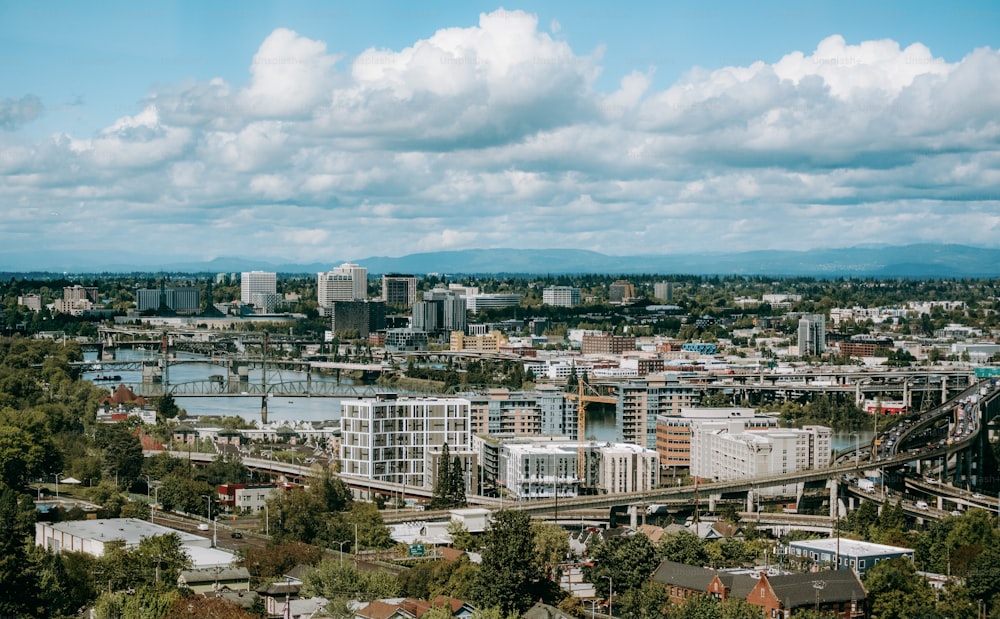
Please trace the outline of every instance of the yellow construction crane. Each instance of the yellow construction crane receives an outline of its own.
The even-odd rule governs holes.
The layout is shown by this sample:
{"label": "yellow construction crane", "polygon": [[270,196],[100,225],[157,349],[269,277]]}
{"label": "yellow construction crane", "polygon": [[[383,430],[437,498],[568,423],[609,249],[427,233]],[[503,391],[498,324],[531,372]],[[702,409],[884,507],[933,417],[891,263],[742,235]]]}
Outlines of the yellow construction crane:
{"label": "yellow construction crane", "polygon": [[591,393],[587,394],[584,390],[585,382],[581,376],[578,380],[578,394],[564,393],[563,397],[569,400],[577,402],[578,423],[577,428],[578,450],[577,473],[582,488],[586,481],[585,449],[584,445],[586,438],[586,405],[591,402],[611,404],[617,404],[617,396],[603,395],[589,385],[585,385]]}

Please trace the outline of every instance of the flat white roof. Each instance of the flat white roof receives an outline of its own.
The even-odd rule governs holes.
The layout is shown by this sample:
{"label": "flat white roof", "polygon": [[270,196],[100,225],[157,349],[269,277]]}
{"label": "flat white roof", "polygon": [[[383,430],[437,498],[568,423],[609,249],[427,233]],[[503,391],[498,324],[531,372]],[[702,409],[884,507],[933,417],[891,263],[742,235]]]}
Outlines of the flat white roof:
{"label": "flat white roof", "polygon": [[[899,554],[914,553],[913,549],[844,538],[839,538],[839,555],[857,556],[887,554]],[[835,553],[838,553],[838,538],[827,538],[829,539],[809,540],[790,542],[788,546],[798,548]]]}
{"label": "flat white roof", "polygon": [[192,569],[201,569],[218,567],[223,568],[230,566],[235,561],[235,554],[231,552],[218,548],[214,548],[195,546],[184,544],[183,548],[188,554],[191,559],[192,565]]}
{"label": "flat white roof", "polygon": [[44,523],[50,528],[77,537],[102,541],[123,540],[127,547],[137,545],[143,538],[173,533],[179,536],[182,544],[196,545],[205,543],[205,538],[191,533],[180,531],[143,520],[128,518],[67,521],[55,523]]}

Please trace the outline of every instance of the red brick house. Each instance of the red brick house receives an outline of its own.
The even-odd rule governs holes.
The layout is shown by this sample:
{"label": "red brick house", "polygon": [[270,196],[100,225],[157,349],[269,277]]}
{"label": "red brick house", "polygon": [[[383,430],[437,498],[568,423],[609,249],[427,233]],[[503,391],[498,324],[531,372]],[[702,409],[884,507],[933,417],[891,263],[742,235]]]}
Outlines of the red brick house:
{"label": "red brick house", "polygon": [[663,561],[654,572],[651,578],[652,582],[664,585],[667,589],[671,602],[679,604],[692,596],[709,595],[722,601],[730,597],[746,598],[756,583],[756,579],[744,574],[735,574],[668,561]]}
{"label": "red brick house", "polygon": [[866,616],[867,600],[867,593],[854,570],[843,569],[821,572],[772,576],[762,574],[746,599],[749,603],[763,607],[765,618],[786,619],[790,617],[793,610],[800,608],[818,608],[820,612],[834,614],[840,619],[855,619]]}
{"label": "red brick house", "polygon": [[680,604],[692,596],[709,595],[722,601],[730,597],[739,598],[763,608],[765,619],[788,619],[796,608],[818,608],[822,612],[834,613],[839,619],[856,619],[867,616],[867,593],[854,570],[839,570],[801,574],[769,575],[762,573],[757,577],[665,561],[653,573],[651,581],[665,586],[671,603]]}

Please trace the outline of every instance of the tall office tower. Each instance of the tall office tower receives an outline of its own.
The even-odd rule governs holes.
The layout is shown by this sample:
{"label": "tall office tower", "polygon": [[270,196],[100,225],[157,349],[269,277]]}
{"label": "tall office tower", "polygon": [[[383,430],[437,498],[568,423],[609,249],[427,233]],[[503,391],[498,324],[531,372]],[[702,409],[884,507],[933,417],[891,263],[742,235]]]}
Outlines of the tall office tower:
{"label": "tall office tower", "polygon": [[341,334],[347,331],[357,331],[358,337],[367,338],[370,333],[385,329],[386,324],[385,315],[385,303],[381,301],[334,301],[331,308],[331,328],[334,334]]}
{"label": "tall office tower", "polygon": [[565,307],[574,307],[580,305],[581,299],[581,291],[579,288],[567,286],[554,286],[543,289],[543,303],[549,305]]}
{"label": "tall office tower", "polygon": [[825,350],[825,317],[822,315],[806,315],[799,319],[798,332],[798,343],[800,356],[821,355]]}
{"label": "tall office tower", "polygon": [[253,301],[253,295],[258,294],[276,294],[276,273],[272,272],[256,271],[242,272],[241,277],[241,303],[250,305]]}
{"label": "tall office tower", "polygon": [[635,289],[633,284],[624,280],[618,280],[609,285],[609,301],[612,303],[622,303],[632,299],[635,297]]}
{"label": "tall office tower", "polygon": [[654,296],[658,299],[665,301],[673,301],[673,292],[674,282],[658,282],[654,284]]}
{"label": "tall office tower", "polygon": [[330,307],[334,301],[362,301],[367,299],[367,268],[351,263],[345,263],[328,272],[317,274],[317,300],[320,307]]}
{"label": "tall office tower", "polygon": [[466,298],[444,289],[439,288],[425,293],[423,301],[415,302],[413,306],[413,318],[412,325],[414,329],[430,332],[437,331],[465,331],[467,326],[467,313]]}
{"label": "tall office tower", "polygon": [[411,307],[416,301],[416,277],[408,274],[386,274],[382,276],[382,301],[389,305],[404,306]]}

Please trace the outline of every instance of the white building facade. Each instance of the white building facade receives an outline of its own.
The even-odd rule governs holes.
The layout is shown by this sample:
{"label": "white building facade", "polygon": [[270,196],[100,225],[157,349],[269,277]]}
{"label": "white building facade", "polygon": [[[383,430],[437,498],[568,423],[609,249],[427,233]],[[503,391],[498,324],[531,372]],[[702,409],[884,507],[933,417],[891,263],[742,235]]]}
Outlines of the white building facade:
{"label": "white building facade", "polygon": [[244,304],[253,304],[253,294],[276,294],[276,273],[272,272],[254,271],[241,273],[241,302]]}
{"label": "white building facade", "polygon": [[317,300],[320,307],[328,308],[336,301],[355,301],[367,299],[367,268],[351,263],[345,263],[328,272],[317,274]]}
{"label": "white building facade", "polygon": [[[500,484],[507,488],[508,494],[516,498],[535,499],[578,496],[581,486],[591,488],[600,493],[615,494],[652,490],[658,485],[659,459],[656,451],[630,444],[589,441],[582,444],[564,437],[541,437],[530,439],[516,439],[504,442],[500,449]],[[581,451],[586,461],[584,480],[579,479],[577,463]]]}
{"label": "white building facade", "polygon": [[752,477],[758,477],[818,468],[828,465],[831,457],[831,429],[820,426],[808,426],[801,429],[789,429],[746,431],[742,420],[720,422],[705,422],[694,428],[691,439],[691,475],[699,479],[723,481]]}
{"label": "white building facade", "polygon": [[384,481],[432,488],[434,480],[434,471],[429,467],[430,451],[447,443],[450,451],[458,453],[468,452],[470,445],[470,400],[455,398],[396,398],[389,395],[370,399],[342,400],[341,405],[342,438],[340,454],[343,473]]}
{"label": "white building facade", "polygon": [[574,307],[580,305],[581,301],[581,289],[568,286],[554,286],[543,289],[543,295],[542,299],[544,304],[565,307]]}

